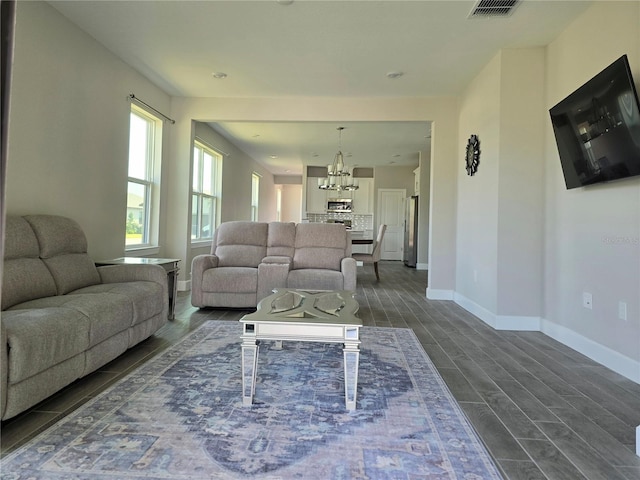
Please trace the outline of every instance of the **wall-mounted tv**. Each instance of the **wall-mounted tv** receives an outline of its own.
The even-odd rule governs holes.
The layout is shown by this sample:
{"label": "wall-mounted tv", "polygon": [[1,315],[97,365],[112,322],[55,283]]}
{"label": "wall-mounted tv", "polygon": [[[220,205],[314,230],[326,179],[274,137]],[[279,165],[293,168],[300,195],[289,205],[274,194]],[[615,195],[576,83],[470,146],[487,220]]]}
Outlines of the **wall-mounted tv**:
{"label": "wall-mounted tv", "polygon": [[640,104],[626,54],[624,55],[552,108],[550,114],[567,189],[634,176],[640,175]]}

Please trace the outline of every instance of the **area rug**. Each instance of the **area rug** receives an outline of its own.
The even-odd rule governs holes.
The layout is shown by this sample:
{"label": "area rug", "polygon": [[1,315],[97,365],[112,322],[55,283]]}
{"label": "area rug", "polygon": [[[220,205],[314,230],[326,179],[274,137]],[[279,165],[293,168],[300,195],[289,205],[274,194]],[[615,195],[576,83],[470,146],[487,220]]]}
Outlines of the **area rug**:
{"label": "area rug", "polygon": [[362,328],[357,408],[352,413],[345,410],[341,345],[303,342],[284,342],[282,351],[272,348],[272,342],[261,342],[253,406],[241,406],[240,322],[210,321],[35,438],[28,444],[4,458],[1,465],[2,479],[271,479],[500,479],[495,465],[413,333],[410,329],[367,327]]}

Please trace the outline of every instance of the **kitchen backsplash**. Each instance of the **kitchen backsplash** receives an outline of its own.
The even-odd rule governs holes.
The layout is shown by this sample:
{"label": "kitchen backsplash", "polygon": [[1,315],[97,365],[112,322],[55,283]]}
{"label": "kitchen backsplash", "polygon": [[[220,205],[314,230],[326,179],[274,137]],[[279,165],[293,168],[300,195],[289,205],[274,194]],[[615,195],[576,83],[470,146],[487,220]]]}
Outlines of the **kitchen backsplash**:
{"label": "kitchen backsplash", "polygon": [[320,213],[308,213],[307,218],[310,223],[325,223],[329,220],[351,220],[351,226],[352,230],[362,231],[367,230],[373,230],[373,215],[369,214],[336,213],[318,214]]}

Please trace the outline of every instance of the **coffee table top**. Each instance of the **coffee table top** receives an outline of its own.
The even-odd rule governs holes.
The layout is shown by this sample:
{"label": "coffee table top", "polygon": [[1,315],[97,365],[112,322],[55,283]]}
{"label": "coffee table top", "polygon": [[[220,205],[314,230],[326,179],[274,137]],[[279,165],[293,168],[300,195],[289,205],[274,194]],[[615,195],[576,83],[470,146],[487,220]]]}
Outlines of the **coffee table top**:
{"label": "coffee table top", "polygon": [[318,324],[339,324],[357,326],[362,326],[361,320],[354,316],[359,307],[354,298],[354,292],[345,290],[339,291],[328,291],[285,289],[275,289],[273,294],[260,301],[256,312],[245,315],[240,321],[244,323],[250,323],[258,321],[267,321]]}

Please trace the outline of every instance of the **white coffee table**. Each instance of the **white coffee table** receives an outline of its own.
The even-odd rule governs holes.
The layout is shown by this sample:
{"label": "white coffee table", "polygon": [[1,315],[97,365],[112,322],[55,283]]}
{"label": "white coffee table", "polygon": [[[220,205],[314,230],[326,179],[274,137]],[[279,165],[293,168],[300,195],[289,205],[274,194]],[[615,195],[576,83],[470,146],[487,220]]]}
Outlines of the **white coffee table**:
{"label": "white coffee table", "polygon": [[344,344],[344,369],[346,410],[355,410],[356,402],[359,356],[359,330],[362,326],[361,320],[355,316],[358,306],[352,291],[311,291],[288,289],[276,289],[273,294],[263,299],[259,304],[256,312],[244,316],[240,321],[243,325],[242,350],[243,406],[252,405],[255,388],[258,353],[260,340],[274,340],[277,348],[281,348],[283,340]]}

